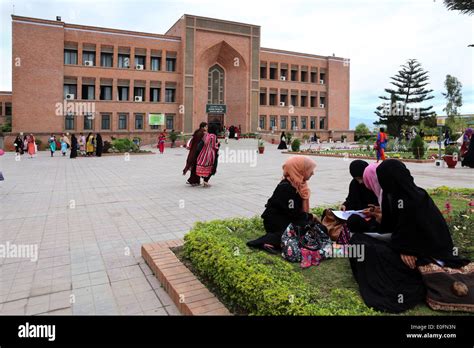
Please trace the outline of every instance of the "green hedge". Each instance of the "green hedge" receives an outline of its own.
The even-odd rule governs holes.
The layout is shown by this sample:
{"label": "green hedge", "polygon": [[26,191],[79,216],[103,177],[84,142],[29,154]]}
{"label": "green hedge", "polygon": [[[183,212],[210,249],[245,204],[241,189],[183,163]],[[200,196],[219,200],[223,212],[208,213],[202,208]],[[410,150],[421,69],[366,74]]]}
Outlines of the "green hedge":
{"label": "green hedge", "polygon": [[204,223],[200,222],[196,224],[192,231],[185,236],[184,255],[192,264],[199,276],[206,279],[217,289],[218,293],[229,307],[242,310],[251,315],[375,315],[374,311],[365,306],[361,299],[354,291],[342,289],[334,289],[329,296],[321,296],[309,284],[301,274],[296,272],[291,264],[279,257],[258,251],[250,250],[244,242],[264,232],[261,219],[256,217],[251,219],[240,219],[220,220]]}

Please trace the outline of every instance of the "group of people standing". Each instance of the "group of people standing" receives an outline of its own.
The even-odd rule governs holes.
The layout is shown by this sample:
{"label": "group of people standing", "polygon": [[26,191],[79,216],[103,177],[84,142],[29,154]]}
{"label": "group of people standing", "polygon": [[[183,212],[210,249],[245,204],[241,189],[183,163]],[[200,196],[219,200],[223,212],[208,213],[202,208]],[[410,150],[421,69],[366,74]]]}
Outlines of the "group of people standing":
{"label": "group of people standing", "polygon": [[[70,151],[70,158],[76,158],[80,154],[81,156],[88,157],[94,156],[101,157],[103,150],[103,141],[101,136],[98,132],[94,137],[94,133],[89,133],[86,138],[81,132],[78,138],[74,135],[76,134],[72,134],[70,141],[66,134],[62,134],[59,140],[59,145],[63,156],[66,156],[68,148]],[[52,134],[48,141],[49,146],[51,153],[52,158],[58,146],[58,141],[55,136],[56,135]]]}
{"label": "group of people standing", "polygon": [[[360,246],[364,253],[364,258],[350,257],[350,263],[354,277],[358,284],[362,298],[369,307],[385,312],[398,313],[410,309],[426,299],[427,288],[423,276],[423,267],[447,267],[461,273],[470,261],[453,254],[453,241],[447,224],[442,214],[427,192],[415,184],[410,172],[402,161],[394,159],[388,159],[380,163],[368,163],[359,159],[351,162],[349,170],[353,179],[350,184],[348,196],[340,210],[362,210],[364,217],[352,213],[347,223],[349,234],[348,245]],[[283,164],[283,177],[268,201],[262,217],[266,235],[246,243],[249,247],[262,249],[272,253],[280,253],[284,244],[282,238],[290,223],[294,226],[303,226],[320,221],[310,210],[309,201],[311,194],[308,184],[309,179],[314,175],[316,164],[311,158],[304,156],[292,156]],[[458,300],[457,308],[471,308],[474,304],[471,296]],[[446,289],[439,295],[449,299],[453,298],[450,291],[459,291],[449,284],[445,284]],[[460,288],[467,286],[460,281],[455,285]],[[381,238],[367,232],[377,232]],[[448,282],[444,277],[437,282]]]}
{"label": "group of people standing", "polygon": [[15,151],[17,155],[22,155],[27,152],[31,159],[32,158],[34,157],[37,152],[37,147],[36,140],[33,134],[26,135],[22,138],[21,134],[20,134],[15,138],[14,143]]}
{"label": "group of people standing", "polygon": [[197,130],[193,134],[193,136],[187,146],[189,152],[187,158],[185,167],[183,170],[183,176],[190,170],[190,176],[186,183],[192,186],[200,186],[202,177],[204,187],[210,187],[209,181],[212,175],[216,174],[218,159],[218,152],[220,144],[217,138],[217,127],[211,123],[208,129],[208,125],[206,122],[202,122]]}

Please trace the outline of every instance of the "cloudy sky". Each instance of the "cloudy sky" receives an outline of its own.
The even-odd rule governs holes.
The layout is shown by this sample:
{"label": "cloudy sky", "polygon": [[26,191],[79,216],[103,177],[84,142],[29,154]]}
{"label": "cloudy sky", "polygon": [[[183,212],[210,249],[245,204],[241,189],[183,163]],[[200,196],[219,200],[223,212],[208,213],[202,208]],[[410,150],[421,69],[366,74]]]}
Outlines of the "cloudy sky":
{"label": "cloudy sky", "polygon": [[334,55],[351,59],[351,128],[362,121],[370,125],[377,118],[373,112],[380,102],[378,98],[389,85],[390,78],[408,58],[417,58],[429,73],[434,99],[430,102],[437,114],[442,114],[445,101],[441,94],[444,90],[444,80],[447,74],[456,76],[463,84],[463,102],[462,113],[474,113],[474,48],[467,48],[468,44],[474,44],[474,17],[446,10],[441,0],[268,0],[182,0],[172,1],[116,0],[112,1],[98,0],[40,0],[36,1],[0,0],[0,24],[1,28],[0,47],[0,90],[11,90],[11,14],[49,19],[60,15],[65,22],[157,33],[163,33],[184,13],[260,25],[262,29],[261,46],[324,55]]}

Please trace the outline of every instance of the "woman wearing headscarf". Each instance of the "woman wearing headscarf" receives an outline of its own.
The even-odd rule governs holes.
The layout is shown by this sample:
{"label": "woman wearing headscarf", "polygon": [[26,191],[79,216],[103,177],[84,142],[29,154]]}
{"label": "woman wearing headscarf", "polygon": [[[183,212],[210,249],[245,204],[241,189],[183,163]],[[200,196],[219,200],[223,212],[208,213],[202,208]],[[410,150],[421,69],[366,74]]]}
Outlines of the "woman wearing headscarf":
{"label": "woman wearing headscarf", "polygon": [[101,136],[100,133],[97,133],[96,138],[96,155],[97,157],[101,157],[103,150],[103,141]]}
{"label": "woman wearing headscarf", "polygon": [[287,149],[286,139],[286,135],[284,131],[282,131],[280,138],[280,142],[278,148],[279,149]]}
{"label": "woman wearing headscarf", "polygon": [[218,151],[220,145],[217,139],[217,127],[214,125],[210,125],[208,133],[206,133],[203,139],[204,141],[203,147],[199,154],[196,164],[196,175],[204,179],[204,187],[210,187],[209,181],[211,176],[215,174],[217,165]]}
{"label": "woman wearing headscarf", "polygon": [[23,140],[20,135],[21,134],[18,134],[14,141],[14,145],[15,149],[17,155],[20,155],[24,153],[23,150]]}
{"label": "woman wearing headscarf", "polygon": [[265,235],[257,239],[247,243],[248,247],[260,248],[274,253],[281,248],[281,236],[290,223],[297,225],[305,225],[315,219],[310,212],[309,201],[311,193],[307,183],[314,173],[316,164],[311,158],[303,156],[292,156],[283,165],[283,177],[265,206],[266,208],[262,215],[263,223],[266,233]]}
{"label": "woman wearing headscarf", "polygon": [[89,133],[86,140],[86,150],[87,156],[92,156],[94,152],[95,142],[95,141],[94,137],[92,133]]}
{"label": "woman wearing headscarf", "polygon": [[351,257],[350,262],[354,276],[359,285],[361,295],[367,305],[381,311],[398,313],[412,308],[425,299],[425,290],[420,273],[416,270],[417,266],[423,265],[435,260],[449,267],[461,267],[467,263],[453,255],[453,244],[448,227],[441,213],[425,190],[416,186],[410,172],[402,162],[392,159],[385,161],[376,168],[376,174],[382,195],[382,230],[393,233],[389,242],[382,241],[363,234],[354,234],[349,243],[364,246],[364,259],[360,261]]}
{"label": "woman wearing headscarf", "polygon": [[199,128],[194,132],[189,149],[189,151],[186,162],[186,166],[183,170],[183,175],[185,175],[190,169],[191,173],[189,178],[186,183],[195,186],[200,186],[200,177],[196,173],[196,164],[198,155],[202,148],[202,144],[203,144],[202,140],[204,136],[207,129],[207,122],[201,122]]}
{"label": "woman wearing headscarf", "polygon": [[[360,160],[355,160],[350,163],[349,169],[350,173],[353,178],[349,186],[349,193],[344,203],[341,205],[340,210],[344,211],[347,210],[362,210],[372,206],[379,206],[378,200],[374,193],[364,185],[363,177],[364,171],[369,165],[366,161]],[[374,232],[378,230],[379,225],[373,217],[364,218],[356,214],[351,215],[347,221],[347,226],[351,232]]]}
{"label": "woman wearing headscarf", "polygon": [[77,156],[78,141],[74,133],[73,135],[72,133],[71,138],[71,145],[70,158],[76,158]]}
{"label": "woman wearing headscarf", "polygon": [[474,168],[474,150],[473,131],[471,128],[467,128],[465,132],[463,137],[463,141],[460,152],[462,161],[461,162],[462,167],[466,166],[472,168]]}

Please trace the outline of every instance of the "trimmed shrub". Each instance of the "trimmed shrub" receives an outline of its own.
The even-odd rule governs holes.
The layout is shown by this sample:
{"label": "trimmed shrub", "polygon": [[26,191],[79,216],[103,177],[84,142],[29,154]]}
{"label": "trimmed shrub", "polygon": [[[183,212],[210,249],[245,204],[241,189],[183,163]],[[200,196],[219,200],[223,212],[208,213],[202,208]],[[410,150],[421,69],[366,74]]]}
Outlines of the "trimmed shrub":
{"label": "trimmed shrub", "polygon": [[293,140],[291,144],[291,148],[293,152],[299,152],[300,150],[301,143],[299,139],[297,138]]}
{"label": "trimmed shrub", "polygon": [[425,144],[421,137],[418,135],[417,135],[412,142],[411,146],[412,152],[415,158],[417,159],[421,159],[424,157],[425,149]]}
{"label": "trimmed shrub", "polygon": [[122,138],[120,139],[113,139],[112,142],[112,146],[121,153],[128,152],[137,152],[139,151],[139,147],[131,140],[127,138]]}
{"label": "trimmed shrub", "polygon": [[459,148],[456,146],[452,145],[445,147],[445,155],[453,155],[455,153],[459,154]]}
{"label": "trimmed shrub", "polygon": [[336,289],[332,291],[328,298],[321,300],[322,296],[313,288],[309,284],[301,274],[294,271],[293,266],[278,256],[268,254],[264,252],[251,250],[246,245],[244,240],[248,240],[257,234],[263,234],[262,219],[256,217],[251,219],[240,219],[220,220],[204,223],[198,222],[190,233],[185,236],[184,253],[185,257],[190,260],[198,276],[202,277],[209,281],[228,306],[235,309],[240,309],[251,315],[375,315],[374,311],[365,306],[356,293],[350,290]]}

